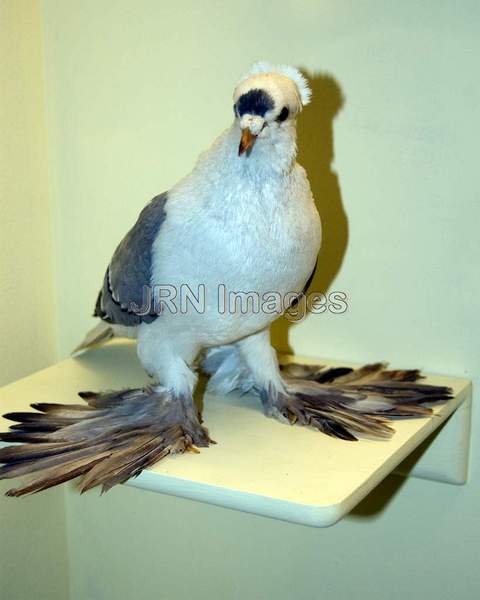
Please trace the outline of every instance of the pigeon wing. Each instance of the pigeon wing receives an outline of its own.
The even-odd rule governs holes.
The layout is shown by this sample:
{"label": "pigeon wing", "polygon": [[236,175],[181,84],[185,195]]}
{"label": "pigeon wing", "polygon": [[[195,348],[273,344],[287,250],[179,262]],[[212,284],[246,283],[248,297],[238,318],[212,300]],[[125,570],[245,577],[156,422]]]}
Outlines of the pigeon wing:
{"label": "pigeon wing", "polygon": [[165,207],[167,202],[167,192],[153,198],[147,206],[141,212],[137,221],[123,239],[117,248],[106,271],[102,288],[98,296],[95,308],[94,315],[109,323],[127,326],[136,326],[143,322],[151,323],[158,315],[153,306],[146,311],[142,310],[146,296],[146,292],[151,284],[152,270],[152,246],[166,217]]}

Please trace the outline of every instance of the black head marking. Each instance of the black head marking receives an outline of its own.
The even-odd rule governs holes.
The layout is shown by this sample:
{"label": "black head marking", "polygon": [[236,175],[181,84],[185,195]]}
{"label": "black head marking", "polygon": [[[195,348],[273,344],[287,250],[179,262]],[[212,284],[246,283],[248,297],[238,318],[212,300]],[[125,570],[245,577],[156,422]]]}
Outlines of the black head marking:
{"label": "black head marking", "polygon": [[289,114],[289,110],[288,107],[284,106],[281,111],[276,120],[279,122],[283,122],[284,121],[288,118]]}
{"label": "black head marking", "polygon": [[239,116],[243,116],[246,113],[259,116],[264,117],[266,113],[274,108],[274,102],[271,96],[266,91],[259,89],[253,89],[239,97],[236,107],[236,110]]}

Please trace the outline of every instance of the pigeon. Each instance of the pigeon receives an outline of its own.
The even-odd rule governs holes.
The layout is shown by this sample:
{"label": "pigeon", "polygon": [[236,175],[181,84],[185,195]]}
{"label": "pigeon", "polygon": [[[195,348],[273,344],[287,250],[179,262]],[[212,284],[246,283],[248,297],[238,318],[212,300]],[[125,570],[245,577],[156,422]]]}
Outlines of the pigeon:
{"label": "pigeon", "polygon": [[383,438],[393,435],[390,418],[429,416],[431,403],[450,399],[450,389],[422,384],[418,370],[388,370],[383,362],[357,368],[330,368],[292,363],[281,368],[269,338],[271,323],[304,293],[314,271],[321,242],[321,225],[305,169],[297,163],[296,120],[312,95],[306,77],[296,68],[256,62],[238,83],[233,92],[233,122],[198,159],[192,171],[167,192],[152,198],[117,248],[107,268],[93,314],[100,322],[77,349],[78,353],[115,336],[135,338],[139,361],[150,378],[146,387],[108,392],[79,392],[84,404],[65,405],[44,403],[31,404],[36,411],[4,415],[15,423],[9,432],[0,434],[0,441],[21,443],[0,449],[0,479],[27,476],[25,484],[6,493],[12,496],[34,493],[81,475],[79,486],[82,492],[101,485],[102,492],[137,475],[145,468],[173,453],[195,452],[214,443],[193,399],[199,370],[209,377],[208,390],[214,394],[236,391],[257,394],[264,413],[284,423],[307,426],[349,442],[364,436]]}

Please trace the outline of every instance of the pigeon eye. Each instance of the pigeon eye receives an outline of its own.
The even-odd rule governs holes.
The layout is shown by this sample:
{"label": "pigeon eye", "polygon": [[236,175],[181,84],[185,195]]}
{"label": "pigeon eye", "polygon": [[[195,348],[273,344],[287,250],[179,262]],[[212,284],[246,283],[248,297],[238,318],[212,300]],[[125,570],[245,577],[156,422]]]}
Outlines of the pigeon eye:
{"label": "pigeon eye", "polygon": [[283,122],[284,121],[288,118],[289,114],[289,110],[288,107],[284,106],[281,111],[279,115],[276,120],[279,122]]}

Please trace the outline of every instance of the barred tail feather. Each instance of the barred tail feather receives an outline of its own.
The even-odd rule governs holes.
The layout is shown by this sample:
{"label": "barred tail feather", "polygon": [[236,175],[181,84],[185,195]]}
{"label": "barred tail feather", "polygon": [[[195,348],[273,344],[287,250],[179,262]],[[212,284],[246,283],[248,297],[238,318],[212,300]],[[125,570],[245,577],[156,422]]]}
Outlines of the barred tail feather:
{"label": "barred tail feather", "polygon": [[91,392],[80,393],[87,405],[67,405],[43,403],[32,404],[38,412],[17,412],[4,415],[8,420],[16,421],[9,432],[0,433],[0,441],[21,442],[20,446],[8,446],[0,449],[0,480],[27,476],[25,483],[20,487],[8,491],[7,496],[20,496],[40,491],[82,475],[79,488],[83,492],[99,484],[104,492],[117,483],[122,483],[169,454],[195,450],[195,446],[204,447],[213,442],[200,424],[185,417],[178,402],[171,398],[166,390],[155,391],[149,388],[95,394]]}
{"label": "barred tail feather", "polygon": [[389,421],[396,418],[411,418],[428,416],[432,414],[431,404],[447,401],[452,398],[452,391],[449,387],[431,385],[419,382],[423,377],[418,370],[386,370],[386,363],[374,363],[355,369],[344,367],[333,368],[292,363],[281,367],[284,378],[291,398],[286,408],[286,415],[290,420],[313,426],[329,435],[343,439],[357,440],[356,434],[375,437],[388,438],[395,432]]}
{"label": "barred tail feather", "polygon": [[[206,429],[195,419],[183,412],[182,405],[164,389],[142,388],[101,393],[83,392],[79,394],[86,403],[72,405],[45,403],[31,404],[36,412],[13,412],[4,416],[15,423],[8,432],[0,433],[0,441],[21,444],[0,448],[0,479],[28,477],[24,484],[7,492],[11,496],[19,496],[40,491],[81,475],[79,487],[82,492],[99,485],[104,491],[137,475],[144,469],[170,454],[195,450],[213,443]],[[285,419],[314,427],[328,435],[350,441],[356,440],[359,435],[388,439],[394,432],[390,420],[397,418],[429,416],[432,412],[430,404],[449,400],[453,394],[449,388],[421,383],[419,370],[388,370],[382,362],[355,369],[345,367],[335,368],[290,364],[282,368],[288,394],[280,398],[267,389],[262,396],[262,401],[277,400],[271,405]]]}

